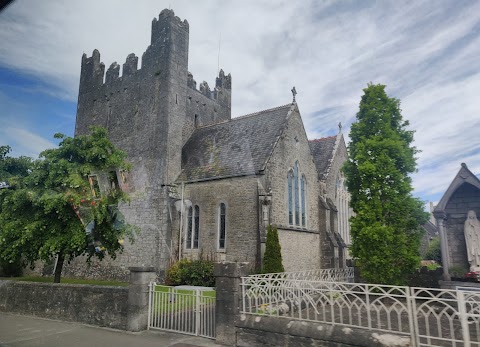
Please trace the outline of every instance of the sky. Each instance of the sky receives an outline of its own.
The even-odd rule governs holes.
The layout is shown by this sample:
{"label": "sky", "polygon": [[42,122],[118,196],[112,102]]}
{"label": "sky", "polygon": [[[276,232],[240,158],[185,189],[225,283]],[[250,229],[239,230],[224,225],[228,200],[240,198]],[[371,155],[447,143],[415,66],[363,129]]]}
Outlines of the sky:
{"label": "sky", "polygon": [[296,97],[309,139],[335,135],[340,121],[346,140],[364,89],[369,82],[384,84],[388,95],[400,99],[403,117],[410,122],[410,129],[415,131],[415,146],[421,151],[418,155],[418,172],[413,175],[414,195],[425,201],[439,201],[464,162],[475,175],[480,173],[480,1],[386,1],[318,1],[248,0],[236,1],[204,0],[200,1],[164,0],[141,1],[97,0],[68,1],[60,0],[16,0],[0,13],[0,145],[7,144],[13,148],[12,156],[25,155],[35,157],[43,150],[58,145],[53,136],[57,131],[73,137],[75,121],[81,58],[83,52],[89,56],[97,48],[106,67],[115,61],[122,65],[128,54],[133,53],[140,57],[150,43],[151,21],[165,8],[171,8],[182,20],[186,18],[190,25],[189,69],[198,84],[205,80],[212,88],[219,68],[232,75],[232,113],[234,117],[289,103],[292,99],[291,89],[294,85],[298,93]]}

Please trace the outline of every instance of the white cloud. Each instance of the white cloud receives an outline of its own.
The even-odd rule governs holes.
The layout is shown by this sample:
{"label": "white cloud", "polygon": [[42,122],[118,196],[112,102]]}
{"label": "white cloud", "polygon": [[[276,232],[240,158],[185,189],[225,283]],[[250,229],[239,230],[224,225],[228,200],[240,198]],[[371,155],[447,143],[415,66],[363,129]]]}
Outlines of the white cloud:
{"label": "white cloud", "polygon": [[121,65],[131,51],[140,57],[149,43],[151,20],[164,8],[172,7],[178,16],[190,22],[189,68],[197,82],[205,80],[212,84],[217,72],[218,46],[221,35],[220,66],[233,77],[233,112],[235,116],[291,102],[290,88],[295,85],[298,92],[297,99],[310,137],[333,135],[340,120],[346,133],[354,119],[363,89],[368,82],[387,84],[387,93],[402,100],[403,115],[416,131],[416,145],[423,151],[419,156],[419,173],[414,178],[416,191],[426,197],[440,193],[448,184],[464,160],[473,172],[480,172],[480,141],[478,136],[480,103],[477,96],[480,85],[480,15],[480,2],[443,1],[439,4],[430,2],[306,1],[224,1],[214,0],[195,2],[181,0],[129,2],[84,0],[75,2],[18,0],[0,14],[0,64],[42,78],[49,87],[47,92],[74,101],[77,97],[81,55],[85,51],[89,55],[97,47],[107,68],[115,60]]}
{"label": "white cloud", "polygon": [[7,126],[0,128],[0,133],[2,140],[5,139],[6,143],[14,143],[17,145],[13,149],[11,155],[15,156],[19,154],[35,158],[37,158],[40,152],[46,149],[56,147],[56,144],[53,143],[34,133],[23,128],[19,128]]}

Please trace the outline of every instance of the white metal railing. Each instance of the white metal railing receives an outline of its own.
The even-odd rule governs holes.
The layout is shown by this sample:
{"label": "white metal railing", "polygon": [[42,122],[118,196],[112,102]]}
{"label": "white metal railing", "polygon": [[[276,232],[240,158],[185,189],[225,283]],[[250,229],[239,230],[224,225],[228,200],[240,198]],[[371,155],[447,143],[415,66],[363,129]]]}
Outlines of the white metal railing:
{"label": "white metal railing", "polygon": [[343,282],[353,282],[354,278],[354,267],[349,267],[347,268],[339,268],[323,269],[311,270],[296,272],[287,272],[273,273],[252,275],[248,277],[256,279],[260,278],[275,279],[290,279],[301,280],[320,281]]}
{"label": "white metal railing", "polygon": [[148,329],[158,329],[211,338],[215,338],[215,302],[216,298],[215,291],[211,290],[191,289],[177,289],[173,287],[158,285],[152,282],[150,285],[148,318]]}
{"label": "white metal railing", "polygon": [[310,321],[389,332],[410,337],[411,346],[435,346],[480,347],[480,292],[409,287],[306,280],[291,278],[273,278],[256,276],[242,277],[242,313],[246,314],[274,316],[284,318]]}

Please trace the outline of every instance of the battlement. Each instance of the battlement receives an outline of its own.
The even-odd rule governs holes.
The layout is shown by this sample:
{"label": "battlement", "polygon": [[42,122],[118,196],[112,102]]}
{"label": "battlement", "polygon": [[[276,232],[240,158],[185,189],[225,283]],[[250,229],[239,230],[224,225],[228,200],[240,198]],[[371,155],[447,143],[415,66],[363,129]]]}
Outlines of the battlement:
{"label": "battlement", "polygon": [[152,20],[151,43],[151,45],[154,45],[162,35],[162,33],[167,25],[174,25],[180,28],[189,32],[189,24],[186,19],[182,21],[179,17],[175,16],[174,10],[164,9],[159,15],[159,19],[155,18]]}
{"label": "battlement", "polygon": [[182,20],[174,14],[173,10],[164,9],[160,14],[158,18],[154,18],[152,22],[151,37],[151,44],[142,55],[142,65],[140,70],[138,67],[138,57],[132,53],[128,55],[122,69],[122,75],[120,75],[120,65],[115,62],[111,64],[105,75],[105,66],[100,60],[100,53],[96,48],[93,52],[91,57],[87,57],[85,53],[82,57],[82,63],[80,85],[80,93],[102,86],[104,84],[110,84],[125,77],[134,75],[145,69],[145,74],[158,76],[161,71],[166,71],[168,62],[175,55],[180,55],[185,61],[185,66],[187,65],[188,51],[189,24],[187,20]]}
{"label": "battlement", "polygon": [[199,89],[197,91],[197,82],[195,81],[191,72],[188,72],[187,81],[187,86],[192,89],[211,99],[216,100],[219,98],[219,93],[222,91],[227,91],[231,92],[232,81],[231,78],[231,73],[226,76],[223,70],[220,70],[219,75],[216,79],[216,83],[213,92],[206,81],[204,81],[199,85]]}

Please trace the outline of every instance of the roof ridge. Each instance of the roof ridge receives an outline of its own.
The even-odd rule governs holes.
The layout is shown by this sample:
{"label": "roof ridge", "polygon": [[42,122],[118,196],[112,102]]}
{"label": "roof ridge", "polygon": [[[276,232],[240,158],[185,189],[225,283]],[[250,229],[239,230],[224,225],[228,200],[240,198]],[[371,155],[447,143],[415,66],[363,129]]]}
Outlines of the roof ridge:
{"label": "roof ridge", "polygon": [[317,142],[324,141],[330,139],[338,137],[336,136],[338,135],[334,135],[330,136],[316,139],[309,140],[309,142]]}
{"label": "roof ridge", "polygon": [[288,104],[287,104],[268,109],[244,115],[226,120],[209,124],[199,126],[195,129],[201,129],[216,126],[222,124],[227,124],[233,121],[244,119],[250,117],[256,116],[262,113],[269,112],[277,110],[288,107],[291,107],[292,103]]}
{"label": "roof ridge", "polygon": [[292,106],[292,103],[291,103],[280,106],[274,107],[272,108],[259,111],[244,115],[232,118],[230,121],[232,121],[245,118],[254,116],[265,112],[269,112]]}

